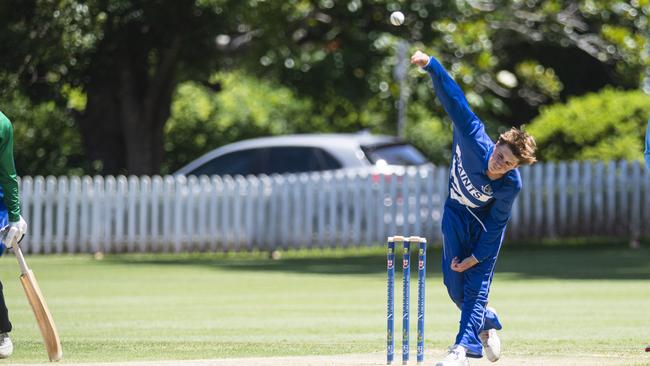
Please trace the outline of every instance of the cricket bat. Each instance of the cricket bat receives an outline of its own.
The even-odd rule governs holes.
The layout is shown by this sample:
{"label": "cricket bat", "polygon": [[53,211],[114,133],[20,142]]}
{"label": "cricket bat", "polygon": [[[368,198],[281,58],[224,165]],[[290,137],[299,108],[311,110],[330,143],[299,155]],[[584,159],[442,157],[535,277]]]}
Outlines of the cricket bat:
{"label": "cricket bat", "polygon": [[59,361],[62,357],[62,350],[59,337],[51,314],[45,301],[35,276],[32,271],[28,268],[20,247],[16,244],[13,249],[18,261],[21,271],[20,279],[28,300],[34,313],[36,319],[41,332],[50,361]]}

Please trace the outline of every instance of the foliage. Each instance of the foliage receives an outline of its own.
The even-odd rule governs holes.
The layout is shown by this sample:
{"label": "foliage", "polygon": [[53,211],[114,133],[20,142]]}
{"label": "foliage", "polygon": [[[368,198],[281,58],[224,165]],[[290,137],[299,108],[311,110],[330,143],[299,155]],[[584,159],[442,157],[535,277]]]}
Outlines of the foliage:
{"label": "foliage", "polygon": [[607,88],[600,92],[574,98],[567,103],[543,108],[541,114],[526,129],[535,137],[538,145],[538,156],[543,160],[551,161],[566,160],[599,160],[618,159],[641,160],[643,153],[643,141],[647,118],[650,114],[650,100],[647,95],[640,91],[621,91]]}
{"label": "foliage", "polygon": [[[320,109],[308,98],[299,98],[290,89],[271,82],[257,79],[240,71],[214,74],[210,82],[221,86],[222,91],[216,92],[205,85],[194,82],[183,83],[177,89],[172,106],[172,115],[165,128],[165,146],[166,158],[162,173],[170,173],[210,150],[239,140],[263,136],[293,133],[342,132],[357,132],[359,127],[378,133],[395,134],[394,126],[386,126],[382,117],[387,111],[384,104],[373,98],[361,110],[355,110],[349,100],[341,97],[340,104],[329,104],[326,108],[348,108],[347,117],[330,122],[314,111]],[[443,121],[431,114],[424,105],[413,103],[409,107],[406,139],[417,147],[433,162],[448,165],[451,142],[451,130],[449,121]],[[363,121],[359,126],[355,121]]]}
{"label": "foliage", "polygon": [[[649,61],[645,53],[650,5],[647,1],[639,2],[610,1],[566,3],[550,0],[506,2],[444,1],[414,1],[405,2],[387,1],[253,2],[243,19],[263,42],[252,42],[241,65],[257,75],[273,76],[297,89],[302,94],[313,96],[318,105],[328,105],[332,97],[342,95],[358,108],[366,104],[365,100],[381,99],[389,112],[384,111],[384,127],[391,125],[398,90],[393,77],[396,44],[399,39],[408,40],[412,45],[440,58],[464,90],[475,93],[470,103],[493,131],[500,125],[520,124],[536,115],[538,107],[610,85],[627,88],[636,88]],[[390,26],[386,21],[389,11],[401,9],[406,15],[405,25],[398,28]],[[429,100],[431,96],[415,86],[417,79],[410,80],[414,100]],[[345,110],[330,109],[329,121],[345,117]],[[282,22],[255,22],[262,16],[280,15]],[[504,81],[503,74],[514,76],[514,85]],[[443,115],[433,104],[428,104],[436,114]]]}
{"label": "foliage", "polygon": [[[518,125],[537,116],[539,107],[611,86],[626,89],[638,88],[650,60],[646,52],[650,2],[621,0],[565,2],[554,0],[506,1],[374,0],[330,1],[188,0],[136,2],[122,0],[92,1],[67,0],[58,2],[10,0],[0,3],[0,41],[5,47],[0,63],[0,92],[6,100],[17,90],[35,103],[54,102],[58,108],[75,107],[75,125],[81,132],[86,156],[102,160],[107,171],[155,171],[161,162],[164,125],[168,119],[172,93],[178,84],[188,80],[203,86],[214,72],[241,70],[267,82],[284,86],[303,101],[311,101],[309,120],[313,125],[294,128],[312,131],[354,131],[367,127],[374,132],[395,133],[396,102],[400,93],[393,73],[398,60],[394,52],[399,39],[410,41],[412,52],[416,47],[438,57],[466,92],[470,104],[492,133],[505,126]],[[410,105],[429,110],[416,115],[443,117],[444,113],[434,101],[428,80],[411,66]],[[387,22],[389,12],[400,9],[407,15],[403,27],[394,27]],[[252,124],[245,124],[236,136],[251,136],[262,132]],[[168,170],[181,160],[163,161]],[[427,122],[414,120],[420,127]]]}
{"label": "foliage", "polygon": [[210,4],[185,0],[136,2],[120,0],[98,1],[69,0],[57,2],[39,0],[27,2],[15,1],[3,2],[0,6],[0,42],[8,46],[0,65],[0,90],[19,90],[36,102],[54,101],[60,106],[69,105],[67,89],[79,90],[85,94],[84,110],[74,115],[80,132],[87,157],[101,161],[102,173],[152,174],[159,171],[163,152],[162,139],[164,123],[168,120],[172,94],[179,80],[191,79],[202,80],[218,66],[218,50],[215,46],[215,35],[237,28],[237,19],[229,14],[243,12],[246,5],[238,1],[218,1],[216,9]]}
{"label": "foliage", "polygon": [[37,102],[55,100],[61,104],[66,104],[65,99],[60,93],[66,83],[79,84],[90,59],[88,54],[102,38],[101,27],[106,15],[90,13],[88,2],[67,1],[54,2],[41,0],[29,1],[12,0],[0,2],[0,42],[3,46],[3,56],[0,62],[0,95],[8,98],[15,89]]}
{"label": "foliage", "polygon": [[255,79],[240,72],[215,74],[212,78],[214,82],[218,81],[223,88],[223,92],[216,92],[200,84],[193,82],[186,82],[179,86],[173,101],[171,117],[166,126],[165,133],[165,151],[167,156],[163,169],[163,173],[170,173],[192,160],[209,151],[225,144],[245,139],[269,135],[306,132],[325,129],[325,121],[318,116],[312,114],[312,104],[309,100],[296,97],[292,91],[279,85]]}
{"label": "foliage", "polygon": [[450,163],[451,155],[452,133],[450,121],[444,121],[434,116],[422,105],[415,105],[410,107],[409,112],[409,122],[406,128],[406,139],[417,148],[432,162],[436,164],[447,165]]}
{"label": "foliage", "polygon": [[50,175],[76,175],[93,172],[84,156],[79,132],[75,127],[73,116],[66,109],[58,107],[53,101],[33,104],[24,96],[16,92],[12,96],[0,99],[3,113],[11,120],[14,127],[14,155],[17,172],[19,176]]}

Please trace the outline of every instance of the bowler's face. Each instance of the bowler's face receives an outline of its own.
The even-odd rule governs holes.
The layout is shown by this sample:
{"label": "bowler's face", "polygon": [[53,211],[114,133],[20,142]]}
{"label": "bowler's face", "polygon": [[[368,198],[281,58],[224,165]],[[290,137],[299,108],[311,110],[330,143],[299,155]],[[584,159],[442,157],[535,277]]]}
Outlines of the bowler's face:
{"label": "bowler's face", "polygon": [[488,170],[490,174],[497,175],[502,175],[515,168],[518,166],[518,160],[515,156],[510,149],[507,144],[503,144],[499,145],[496,145],[490,158],[488,162]]}

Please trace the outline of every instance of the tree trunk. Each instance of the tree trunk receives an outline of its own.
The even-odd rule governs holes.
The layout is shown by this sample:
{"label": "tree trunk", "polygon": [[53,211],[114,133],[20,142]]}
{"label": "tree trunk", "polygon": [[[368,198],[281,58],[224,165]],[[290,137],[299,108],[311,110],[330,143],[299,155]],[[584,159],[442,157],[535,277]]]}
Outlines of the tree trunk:
{"label": "tree trunk", "polygon": [[90,162],[100,161],[99,174],[125,174],[125,153],[123,132],[120,122],[119,99],[115,91],[118,86],[114,79],[99,70],[93,70],[89,82],[86,87],[87,101],[86,109],[80,117],[79,125],[85,150]]}
{"label": "tree trunk", "polygon": [[153,68],[147,62],[148,50],[143,50],[136,41],[132,48],[125,42],[112,49],[109,57],[97,57],[102,60],[94,67],[91,79],[87,87],[87,106],[81,122],[81,128],[86,150],[92,160],[99,160],[103,162],[101,174],[159,175],[163,157],[163,131],[164,125],[170,114],[170,108],[173,91],[175,87],[175,74],[180,46],[180,40],[177,36],[167,48],[159,50],[160,60]]}
{"label": "tree trunk", "polygon": [[122,54],[123,63],[120,74],[122,123],[125,136],[126,158],[127,168],[130,174],[159,174],[163,156],[163,126],[169,117],[173,91],[176,84],[174,79],[180,45],[180,39],[176,36],[167,49],[160,50],[161,60],[146,81],[144,91],[136,82],[139,78],[136,72],[144,72],[146,76],[148,71],[143,71],[142,65],[134,65],[130,63],[135,59],[128,54]]}

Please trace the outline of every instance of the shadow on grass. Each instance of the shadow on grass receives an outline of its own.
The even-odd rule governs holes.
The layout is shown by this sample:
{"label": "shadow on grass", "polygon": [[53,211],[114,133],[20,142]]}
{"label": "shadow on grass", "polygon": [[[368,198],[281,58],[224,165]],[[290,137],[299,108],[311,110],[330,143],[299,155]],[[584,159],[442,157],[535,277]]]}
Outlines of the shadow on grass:
{"label": "shadow on grass", "polygon": [[646,248],[634,250],[625,247],[621,248],[587,248],[553,249],[538,248],[532,249],[503,250],[496,268],[497,273],[507,273],[524,278],[590,279],[619,279],[623,280],[642,279],[650,279],[650,249]]}
{"label": "shadow on grass", "polygon": [[[639,279],[650,279],[650,249],[647,244],[640,249],[632,250],[623,245],[616,244],[592,246],[507,246],[502,249],[496,271],[500,274],[507,274],[524,279],[531,278],[584,279],[618,279],[622,280]],[[340,249],[320,251],[302,251],[285,253],[282,259],[276,260],[270,259],[266,253],[243,253],[231,254],[209,253],[109,255],[103,263],[110,264],[126,264],[188,266],[203,266],[221,270],[244,271],[273,271],[333,275],[378,275],[385,273],[386,259],[383,247],[370,248]],[[441,251],[439,247],[429,249],[427,261],[427,272],[429,277],[439,277],[441,273]],[[413,264],[418,260],[414,252],[412,258]],[[401,255],[397,259],[398,267],[401,260]]]}

